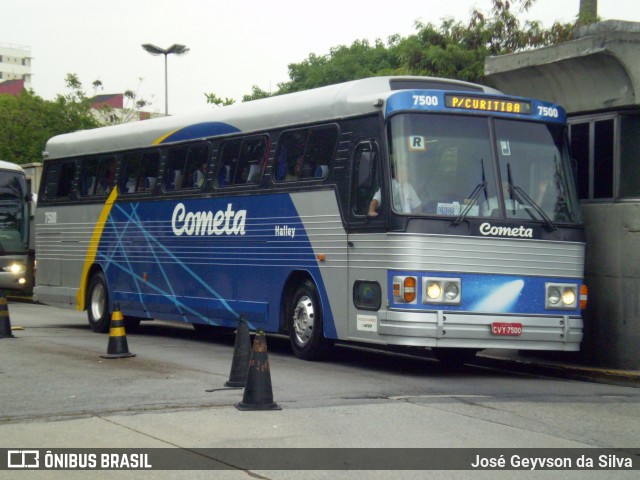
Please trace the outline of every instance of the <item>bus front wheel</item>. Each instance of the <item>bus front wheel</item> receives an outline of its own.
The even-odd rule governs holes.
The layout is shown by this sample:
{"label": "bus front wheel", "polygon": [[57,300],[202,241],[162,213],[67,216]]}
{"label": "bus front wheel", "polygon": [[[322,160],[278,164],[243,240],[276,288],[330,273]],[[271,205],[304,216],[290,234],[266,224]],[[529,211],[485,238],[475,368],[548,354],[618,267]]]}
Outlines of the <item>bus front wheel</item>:
{"label": "bus front wheel", "polygon": [[307,280],[300,285],[293,296],[288,312],[288,327],[291,346],[296,357],[305,360],[319,360],[327,356],[332,343],[323,336],[323,317],[317,289],[312,282]]}
{"label": "bus front wheel", "polygon": [[104,273],[100,272],[91,277],[88,287],[87,294],[88,301],[87,306],[88,320],[91,327],[94,332],[103,333],[109,332],[111,320],[109,310],[109,298],[108,289]]}

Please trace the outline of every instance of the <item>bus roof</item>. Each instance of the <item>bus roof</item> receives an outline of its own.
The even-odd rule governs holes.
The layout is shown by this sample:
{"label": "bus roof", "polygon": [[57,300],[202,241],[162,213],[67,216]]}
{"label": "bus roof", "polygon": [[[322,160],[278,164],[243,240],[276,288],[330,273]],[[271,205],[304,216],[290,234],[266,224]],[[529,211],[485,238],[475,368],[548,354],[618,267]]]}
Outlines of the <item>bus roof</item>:
{"label": "bus roof", "polygon": [[75,132],[54,137],[47,142],[44,158],[50,159],[147,147],[153,145],[241,132],[252,132],[292,125],[326,121],[378,111],[383,101],[396,90],[419,89],[428,89],[475,92],[502,95],[499,91],[475,83],[429,77],[403,76],[369,78],[222,107],[211,107],[193,114],[166,117],[119,125]]}
{"label": "bus roof", "polygon": [[9,162],[2,160],[0,160],[0,170],[7,170],[12,171],[23,172],[23,170],[21,166],[17,164]]}

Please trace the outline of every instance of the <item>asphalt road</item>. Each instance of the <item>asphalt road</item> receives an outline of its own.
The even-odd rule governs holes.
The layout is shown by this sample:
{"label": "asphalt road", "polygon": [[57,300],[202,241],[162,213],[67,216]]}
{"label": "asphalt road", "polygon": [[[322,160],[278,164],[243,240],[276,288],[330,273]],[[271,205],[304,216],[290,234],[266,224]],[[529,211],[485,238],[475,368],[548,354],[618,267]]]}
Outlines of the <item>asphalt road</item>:
{"label": "asphalt road", "polygon": [[[109,336],[92,333],[83,313],[24,303],[10,303],[9,310],[15,337],[0,339],[0,448],[124,447],[241,448],[251,447],[372,448],[593,448],[637,448],[640,444],[640,389],[560,379],[471,366],[451,373],[426,356],[400,355],[339,346],[331,360],[322,363],[301,361],[294,357],[285,338],[266,337],[273,397],[282,411],[241,412],[233,406],[244,398],[242,390],[219,390],[229,377],[234,351],[234,335],[204,338],[187,325],[164,322],[144,322],[138,330],[126,333],[128,348],[136,357],[108,360],[99,356],[106,353]],[[230,478],[295,478],[291,472],[264,473],[224,472]],[[563,478],[611,478],[597,471],[561,472]],[[452,472],[418,473],[412,478],[462,478]],[[510,478],[514,472],[472,472],[479,478]],[[636,478],[637,472],[614,471],[618,478]],[[547,478],[555,472],[535,472],[527,478]],[[371,478],[371,472],[360,472],[363,478]],[[191,472],[194,479],[205,472]],[[114,476],[124,472],[101,472]],[[54,472],[30,472],[34,475]]]}

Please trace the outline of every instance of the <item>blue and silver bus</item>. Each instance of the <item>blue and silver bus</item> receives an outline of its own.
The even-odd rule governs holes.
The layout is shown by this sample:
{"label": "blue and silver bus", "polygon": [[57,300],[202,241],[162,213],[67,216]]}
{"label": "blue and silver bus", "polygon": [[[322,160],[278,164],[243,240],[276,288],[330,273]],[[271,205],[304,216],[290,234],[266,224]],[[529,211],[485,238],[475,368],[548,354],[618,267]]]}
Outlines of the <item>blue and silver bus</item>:
{"label": "blue and silver bus", "polygon": [[30,292],[33,285],[34,263],[34,257],[33,246],[30,242],[30,214],[32,210],[30,205],[32,198],[28,189],[24,170],[16,164],[0,160],[0,290]]}
{"label": "blue and silver bus", "polygon": [[245,316],[251,328],[289,335],[294,354],[303,359],[323,358],[336,341],[376,345],[429,348],[444,362],[465,362],[480,349],[495,348],[577,351],[583,334],[581,309],[586,301],[583,273],[585,240],[567,145],[565,112],[559,106],[532,99],[507,97],[494,89],[466,82],[426,77],[376,77],[179,116],[60,135],[47,142],[37,215],[38,301],[86,311],[93,330],[107,332],[115,302],[129,322],[160,319],[192,323],[199,330],[236,326],[239,316]]}

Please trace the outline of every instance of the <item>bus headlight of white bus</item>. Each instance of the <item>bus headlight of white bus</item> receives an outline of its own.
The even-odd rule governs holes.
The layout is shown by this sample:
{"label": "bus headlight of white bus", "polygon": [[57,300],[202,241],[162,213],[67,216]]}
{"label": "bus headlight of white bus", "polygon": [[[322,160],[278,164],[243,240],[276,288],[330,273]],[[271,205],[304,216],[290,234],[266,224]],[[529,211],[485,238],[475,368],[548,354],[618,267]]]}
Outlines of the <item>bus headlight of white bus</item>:
{"label": "bus headlight of white bus", "polygon": [[428,304],[443,304],[456,305],[461,303],[461,280],[457,278],[444,278],[424,277],[422,283],[423,303]]}
{"label": "bus headlight of white bus", "polygon": [[550,309],[576,309],[578,304],[578,286],[573,284],[547,283],[545,285],[545,308]]}
{"label": "bus headlight of white bus", "polygon": [[22,273],[26,271],[26,266],[23,264],[17,263],[13,263],[9,265],[2,268],[3,271],[15,274],[20,273]]}

